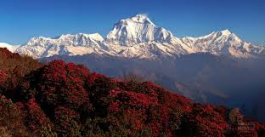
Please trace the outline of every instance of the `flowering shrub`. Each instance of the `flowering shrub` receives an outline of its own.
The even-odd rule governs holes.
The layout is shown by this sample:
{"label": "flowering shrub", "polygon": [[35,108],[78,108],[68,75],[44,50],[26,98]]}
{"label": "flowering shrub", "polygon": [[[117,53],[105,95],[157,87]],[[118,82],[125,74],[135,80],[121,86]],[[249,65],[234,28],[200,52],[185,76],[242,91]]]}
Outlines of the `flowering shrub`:
{"label": "flowering shrub", "polygon": [[26,128],[23,123],[24,119],[23,118],[22,110],[15,104],[10,100],[12,99],[8,99],[0,94],[0,136],[5,136],[5,134],[11,136],[28,136],[29,134]]}
{"label": "flowering shrub", "polygon": [[[215,107],[211,105],[204,105],[195,103],[185,97],[166,90],[150,82],[141,82],[133,80],[122,81],[117,79],[110,78],[100,74],[94,73],[90,73],[89,69],[81,65],[77,65],[59,60],[53,61],[45,65],[37,65],[31,61],[23,64],[35,66],[27,70],[24,65],[11,65],[7,67],[2,67],[0,58],[0,132],[7,134],[14,132],[14,136],[24,135],[35,136],[145,136],[149,137],[154,136],[195,137],[201,137],[248,136],[256,136],[264,134],[265,130],[265,126],[259,123],[255,122],[254,129],[247,125],[245,127],[251,129],[247,132],[243,132],[238,125],[234,125],[228,122],[227,115],[228,109],[224,107]],[[6,50],[0,50],[0,57],[5,60],[22,60],[19,55],[13,54]],[[14,129],[21,129],[25,133],[13,131]]]}
{"label": "flowering shrub", "polygon": [[0,70],[0,83],[4,82],[6,80],[7,74],[5,71]]}
{"label": "flowering shrub", "polygon": [[35,99],[30,99],[28,103],[27,101],[26,107],[28,111],[27,114],[27,123],[26,123],[30,129],[34,132],[40,132],[41,129],[45,127],[51,126],[52,124],[48,118],[47,118],[45,114],[42,110],[40,106],[36,103]]}
{"label": "flowering shrub", "polygon": [[34,70],[35,70],[43,65],[39,63],[39,62],[29,57],[24,56],[22,57],[17,54],[14,54],[9,51],[6,49],[4,49],[0,48],[0,93],[6,96],[7,97],[11,98],[14,100],[18,100],[22,99],[17,95],[20,93],[15,93],[18,91],[17,86],[21,83],[24,76]]}
{"label": "flowering shrub", "polygon": [[187,115],[188,116],[184,119],[183,126],[183,130],[189,130],[189,132],[182,132],[191,136],[196,135],[196,136],[209,137],[215,136],[216,137],[222,137],[226,136],[226,132],[228,129],[228,125],[224,118],[216,111],[215,111],[213,106],[209,105],[204,105],[194,104],[193,109],[193,111]]}
{"label": "flowering shrub", "polygon": [[[71,63],[67,64],[62,61],[55,61],[40,69],[33,73],[27,77],[27,81],[21,84],[21,88],[25,97],[30,98],[38,98],[41,102],[46,104],[50,107],[55,107],[61,104],[66,104],[70,107],[78,109],[84,103],[88,102],[88,92],[84,89],[85,81],[88,77],[89,73],[88,69],[82,66],[78,66]],[[34,76],[38,75],[38,77]]]}

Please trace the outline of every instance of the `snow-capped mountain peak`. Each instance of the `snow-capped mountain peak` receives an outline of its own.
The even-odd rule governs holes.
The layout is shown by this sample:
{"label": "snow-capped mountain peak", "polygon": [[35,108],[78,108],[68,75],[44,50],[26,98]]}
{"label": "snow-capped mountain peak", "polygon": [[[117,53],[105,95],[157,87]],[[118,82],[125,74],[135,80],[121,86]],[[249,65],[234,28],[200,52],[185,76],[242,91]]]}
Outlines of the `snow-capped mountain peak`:
{"label": "snow-capped mountain peak", "polygon": [[53,44],[55,43],[61,45],[78,46],[85,46],[93,44],[93,43],[102,42],[104,39],[101,35],[97,33],[91,34],[77,33],[79,34],[64,34],[60,36],[54,38],[42,37],[34,37],[28,41],[27,45],[32,46],[40,46],[44,44],[45,47],[46,45],[47,44]]}
{"label": "snow-capped mountain peak", "polygon": [[218,39],[218,38],[223,41],[230,41],[237,42],[239,43],[244,41],[242,40],[235,34],[230,31],[231,30],[226,29],[226,30],[219,31],[214,33],[212,33],[214,38]]}
{"label": "snow-capped mountain peak", "polygon": [[259,54],[265,54],[265,47],[253,45],[240,39],[237,35],[227,29],[221,31],[213,32],[207,35],[200,37],[195,38],[191,37],[185,37],[181,39],[181,40],[195,51],[195,53],[202,52],[209,53],[217,55],[226,55],[238,58],[247,58],[254,57]]}
{"label": "snow-capped mountain peak", "polygon": [[151,24],[154,26],[156,25],[150,20],[146,14],[138,14],[130,18],[132,21],[139,23],[146,24],[146,23]]}
{"label": "snow-capped mountain peak", "polygon": [[126,46],[132,46],[136,44],[143,43],[145,43],[155,41],[161,41],[159,42],[167,41],[171,38],[173,37],[172,33],[163,28],[157,27],[151,21],[146,15],[142,14],[138,14],[130,18],[120,20],[119,22],[115,24],[112,31],[107,35],[106,42],[109,44],[119,45]]}
{"label": "snow-capped mountain peak", "polygon": [[77,40],[81,38],[85,39],[89,39],[101,42],[105,39],[98,33],[88,34],[83,33],[79,33],[77,34],[68,34],[62,35],[57,38],[52,38],[55,39],[65,40],[68,39],[73,39]]}
{"label": "snow-capped mountain peak", "polygon": [[157,27],[145,14],[139,14],[126,19],[122,19],[117,23],[114,26],[105,39],[99,33],[89,34],[82,33],[74,34],[65,34],[55,38],[37,37],[30,39],[27,44],[14,49],[9,45],[2,45],[17,53],[29,55],[35,58],[39,58],[48,57],[56,55],[64,55],[71,56],[89,54],[93,53],[102,55],[103,54],[122,57],[153,58],[151,59],[162,57],[173,57],[195,53],[208,53],[218,55],[224,55],[239,58],[246,58],[253,57],[265,54],[265,47],[261,46],[257,46],[242,40],[228,29],[210,33],[207,35],[199,37],[191,37],[177,38],[169,31],[161,27]]}
{"label": "snow-capped mountain peak", "polygon": [[187,40],[194,43],[194,42],[199,41],[204,41],[206,40],[211,41],[215,41],[217,40],[225,42],[230,41],[244,42],[238,37],[238,36],[230,31],[231,30],[226,29],[225,30],[217,31],[218,32],[213,32],[207,35],[198,37],[185,37],[181,39],[183,40]]}
{"label": "snow-capped mountain peak", "polygon": [[227,36],[232,34],[232,32],[230,30],[226,29],[219,32],[223,34],[221,35],[226,35]]}
{"label": "snow-capped mountain peak", "polygon": [[106,48],[102,43],[104,39],[101,35],[97,33],[91,34],[77,33],[79,34],[68,34],[62,35],[58,37],[52,38],[39,37],[35,37],[29,40],[27,44],[20,47],[15,52],[20,53],[32,56],[35,58],[39,58],[48,57],[55,55],[67,55],[71,56],[78,55],[82,55],[92,53],[96,53],[101,54],[105,53]]}
{"label": "snow-capped mountain peak", "polygon": [[82,35],[86,35],[86,36],[91,38],[97,41],[101,42],[105,39],[98,33],[95,33],[91,34],[84,34]]}

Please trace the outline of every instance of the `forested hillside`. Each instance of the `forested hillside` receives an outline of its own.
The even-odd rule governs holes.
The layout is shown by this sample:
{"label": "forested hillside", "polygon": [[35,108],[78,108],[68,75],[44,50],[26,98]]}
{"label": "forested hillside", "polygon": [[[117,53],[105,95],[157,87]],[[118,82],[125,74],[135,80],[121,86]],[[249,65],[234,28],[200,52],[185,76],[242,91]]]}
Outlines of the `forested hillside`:
{"label": "forested hillside", "polygon": [[171,92],[150,82],[126,81],[107,77],[97,73],[92,73],[89,69],[82,65],[78,65],[58,60],[53,61],[47,64],[42,64],[28,57],[24,57],[12,53],[5,49],[0,49],[0,136],[6,137],[15,136],[45,136],[49,137],[58,136],[70,136],[74,137],[79,136],[91,137],[120,136],[130,136],[134,137],[147,136],[202,137],[247,137],[264,136],[265,130],[265,125],[244,117],[238,109],[227,108],[222,106],[215,106],[208,104],[203,105],[192,101],[185,97]]}

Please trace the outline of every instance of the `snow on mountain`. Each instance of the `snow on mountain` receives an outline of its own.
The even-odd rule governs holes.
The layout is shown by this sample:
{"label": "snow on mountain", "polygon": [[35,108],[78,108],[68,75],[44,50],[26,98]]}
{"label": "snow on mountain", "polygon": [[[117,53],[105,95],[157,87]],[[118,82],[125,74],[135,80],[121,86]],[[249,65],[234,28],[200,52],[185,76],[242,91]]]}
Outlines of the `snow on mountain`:
{"label": "snow on mountain", "polygon": [[85,34],[81,33],[77,34],[67,34],[54,38],[36,37],[29,40],[28,43],[16,49],[12,48],[12,46],[7,46],[10,50],[21,54],[25,54],[37,58],[50,57],[56,55],[69,55],[67,56],[83,55],[92,53],[104,55],[118,56],[132,58],[134,57],[139,58],[146,58],[173,57],[195,53],[210,53],[216,55],[222,55],[231,56],[237,58],[246,58],[255,57],[261,54],[265,54],[265,47],[253,45],[242,40],[233,33],[228,30],[218,31],[202,37],[191,37],[177,38],[169,31],[161,27],[157,27],[145,14],[138,14],[134,16],[126,19],[123,19],[116,23],[105,39],[99,33],[91,34]]}
{"label": "snow on mountain", "polygon": [[209,53],[217,55],[229,55],[238,58],[245,58],[254,57],[259,54],[264,54],[265,52],[265,48],[260,46],[256,46],[250,43],[248,43],[242,40],[237,36],[233,33],[228,30],[222,30],[224,31],[212,32],[211,34],[197,38],[187,37],[180,39],[193,50],[197,53],[198,52],[202,52]]}
{"label": "snow on mountain", "polygon": [[110,47],[113,51],[117,53],[117,56],[131,57],[146,58],[153,58],[163,56],[173,56],[187,54],[191,52],[189,48],[184,44],[182,42],[179,38],[173,36],[171,32],[161,27],[157,27],[146,15],[138,14],[130,18],[121,20],[116,24],[115,24],[113,29],[107,36],[104,43]]}
{"label": "snow on mountain", "polygon": [[100,34],[97,33],[93,34],[84,34],[80,33],[74,35],[68,34],[60,36],[61,37],[53,38],[37,37],[33,38],[25,45],[18,48],[15,52],[28,55],[37,58],[49,57],[55,55],[67,55],[71,56],[78,55],[90,54],[91,53],[104,54],[107,49],[107,47],[102,44],[103,38]]}
{"label": "snow on mountain", "polygon": [[173,34],[169,31],[165,30],[164,28],[158,27],[153,23],[150,20],[146,15],[138,14],[137,15],[127,19],[123,19],[118,22],[114,27],[112,31],[107,35],[107,42],[111,44],[115,44],[123,46],[132,46],[132,45],[146,42],[157,41],[159,42],[168,41],[173,38]]}
{"label": "snow on mountain", "polygon": [[7,48],[9,51],[13,52],[20,46],[15,46],[5,43],[0,43],[0,48]]}

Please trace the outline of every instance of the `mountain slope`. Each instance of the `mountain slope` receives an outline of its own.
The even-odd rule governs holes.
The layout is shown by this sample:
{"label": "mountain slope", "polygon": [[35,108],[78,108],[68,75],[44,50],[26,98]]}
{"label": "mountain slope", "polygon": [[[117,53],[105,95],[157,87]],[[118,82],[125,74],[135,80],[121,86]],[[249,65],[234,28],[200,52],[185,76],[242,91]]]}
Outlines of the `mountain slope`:
{"label": "mountain slope", "polygon": [[240,108],[244,106],[244,113],[263,122],[265,121],[264,117],[262,117],[260,111],[265,110],[265,107],[259,105],[259,109],[255,109],[261,100],[256,98],[262,94],[265,89],[264,82],[265,82],[264,71],[265,67],[264,63],[265,59],[235,59],[224,56],[218,56],[207,53],[197,53],[195,54],[184,55],[175,59],[169,58],[161,58],[153,60],[147,59],[132,58],[112,56],[104,56],[96,54],[92,54],[80,56],[56,56],[40,59],[44,62],[49,62],[55,59],[61,59],[68,62],[73,62],[85,65],[91,69],[91,71],[102,73],[108,76],[122,78],[128,74],[133,74],[147,80],[152,81],[166,88],[190,98],[197,102],[223,105]]}
{"label": "mountain slope", "polygon": [[[172,93],[150,82],[124,81],[107,77],[101,74],[95,73],[91,73],[90,70],[82,65],[77,65],[73,63],[66,63],[60,60],[55,60],[45,65],[35,68],[26,74],[19,77],[13,74],[13,68],[5,65],[0,66],[0,124],[0,136],[3,132],[9,136],[78,136],[82,137],[93,136],[105,137],[106,136],[134,136],[159,137],[163,136],[168,137],[212,137],[249,136],[253,137],[260,136],[264,136],[265,126],[255,121],[246,119],[238,109],[229,109],[225,107],[206,104],[195,103],[187,98],[178,94]],[[4,49],[0,49],[0,55],[11,61],[21,62],[27,64],[28,60],[20,60],[23,58]],[[15,67],[17,71],[27,68],[24,65]],[[37,61],[32,64],[38,65]],[[2,70],[3,66],[8,69]]]}
{"label": "mountain slope", "polygon": [[142,58],[151,59],[173,57],[195,53],[209,53],[215,55],[223,55],[238,58],[252,58],[265,54],[265,47],[257,46],[242,40],[233,33],[228,30],[218,31],[205,36],[195,38],[189,37],[180,38],[176,37],[169,31],[161,27],[157,27],[146,15],[138,14],[134,16],[126,19],[123,19],[116,23],[105,39],[98,34],[80,34],[70,35],[72,34],[63,35],[57,38],[45,38],[43,37],[33,38],[26,44],[14,51],[21,54],[26,54],[36,58],[50,57],[56,55],[66,55],[71,56],[89,54],[93,53],[101,55],[108,55],[120,57],[137,58]]}
{"label": "mountain slope", "polygon": [[114,27],[112,31],[107,35],[106,42],[112,45],[131,46],[136,45],[134,44],[146,43],[154,41],[159,42],[169,42],[174,38],[173,34],[169,31],[165,30],[164,28],[158,27],[153,23],[150,20],[146,15],[137,14],[137,15],[127,19],[123,19],[118,22]]}
{"label": "mountain slope", "polygon": [[238,58],[248,58],[255,57],[255,55],[264,54],[265,52],[265,48],[263,47],[253,45],[242,40],[237,36],[233,33],[228,30],[222,30],[224,31],[214,32],[205,36],[196,38],[188,37],[182,38],[181,40],[197,53],[198,52],[203,52],[210,53],[216,55],[228,55]]}
{"label": "mountain slope", "polygon": [[15,52],[22,54],[26,54],[35,58],[49,57],[55,55],[70,55],[68,56],[81,55],[88,54],[92,53],[103,54],[106,52],[107,48],[102,43],[103,39],[102,36],[97,33],[93,34],[86,34],[78,33],[80,34],[70,35],[72,34],[63,35],[57,38],[51,38],[39,37],[33,38],[25,45],[18,48]]}
{"label": "mountain slope", "polygon": [[14,52],[15,52],[15,50],[20,46],[15,46],[5,43],[1,43],[0,41],[0,48],[7,48],[9,51]]}

